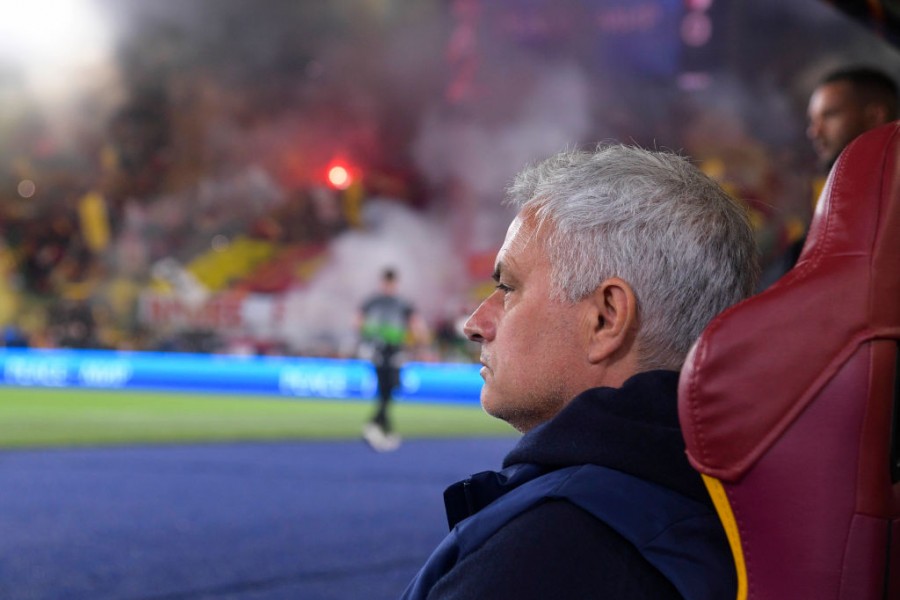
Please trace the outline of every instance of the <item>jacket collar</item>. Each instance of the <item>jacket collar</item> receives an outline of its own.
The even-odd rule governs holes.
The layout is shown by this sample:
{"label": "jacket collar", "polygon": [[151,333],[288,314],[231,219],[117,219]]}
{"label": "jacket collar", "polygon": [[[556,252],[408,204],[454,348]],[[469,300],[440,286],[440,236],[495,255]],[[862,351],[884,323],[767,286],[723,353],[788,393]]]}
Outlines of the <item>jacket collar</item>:
{"label": "jacket collar", "polygon": [[504,459],[502,472],[486,471],[450,486],[443,494],[450,528],[463,519],[477,512],[512,489],[546,472],[573,465],[592,464],[609,467],[667,487],[701,502],[709,503],[709,498],[699,475],[688,463],[677,414],[677,390],[679,373],[672,371],[651,371],[637,374],[625,382],[621,388],[596,388],[588,390],[576,397],[554,418],[527,433]]}

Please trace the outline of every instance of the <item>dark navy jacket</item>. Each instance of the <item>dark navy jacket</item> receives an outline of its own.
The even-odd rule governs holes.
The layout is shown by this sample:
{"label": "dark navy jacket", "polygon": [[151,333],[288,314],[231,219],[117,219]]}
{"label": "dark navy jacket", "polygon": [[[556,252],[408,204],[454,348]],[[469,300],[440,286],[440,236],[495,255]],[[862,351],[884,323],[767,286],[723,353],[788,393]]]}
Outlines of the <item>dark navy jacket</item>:
{"label": "dark navy jacket", "polygon": [[558,416],[525,435],[505,460],[503,471],[480,473],[447,489],[445,499],[451,531],[407,589],[404,599],[543,598],[703,599],[732,598],[736,593],[735,575],[727,541],[698,474],[687,463],[677,417],[677,372],[658,371],[635,375],[619,389],[597,388],[579,395]]}

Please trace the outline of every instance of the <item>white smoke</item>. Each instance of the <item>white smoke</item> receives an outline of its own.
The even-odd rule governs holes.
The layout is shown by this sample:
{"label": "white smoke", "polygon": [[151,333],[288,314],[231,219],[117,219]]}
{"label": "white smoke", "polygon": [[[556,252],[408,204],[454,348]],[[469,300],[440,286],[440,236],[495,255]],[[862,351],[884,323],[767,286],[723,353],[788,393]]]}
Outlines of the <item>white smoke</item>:
{"label": "white smoke", "polygon": [[416,164],[433,185],[440,186],[462,183],[473,202],[472,210],[462,210],[449,217],[464,220],[455,226],[471,230],[471,249],[478,250],[498,246],[510,217],[509,212],[500,206],[503,191],[517,172],[530,163],[579,144],[593,125],[590,116],[590,88],[584,73],[576,65],[566,63],[533,68],[512,91],[496,90],[492,93],[506,94],[502,101],[508,105],[501,117],[487,117],[433,108],[425,112],[419,134],[413,146]]}
{"label": "white smoke", "polygon": [[381,271],[386,267],[392,267],[398,272],[398,294],[410,300],[428,322],[457,313],[465,280],[464,263],[454,251],[447,231],[438,223],[394,200],[373,198],[367,201],[364,213],[365,228],[345,232],[331,243],[329,263],[318,272],[308,288],[287,293],[285,305],[285,320],[289,325],[284,337],[292,344],[301,348],[318,345],[323,348],[337,348],[340,354],[349,354],[355,341],[354,317],[364,298],[378,289]]}
{"label": "white smoke", "polygon": [[[498,90],[507,95],[508,109],[492,115],[446,111],[446,107],[425,110],[413,148],[415,160],[433,190],[443,190],[444,197],[435,201],[432,212],[420,213],[389,199],[367,199],[365,206],[365,228],[344,233],[330,245],[330,260],[307,288],[290,293],[285,306],[285,318],[291,325],[286,337],[294,346],[318,345],[348,353],[355,339],[353,317],[364,298],[377,289],[380,271],[390,265],[398,270],[400,294],[411,300],[431,325],[442,319],[454,320],[470,301],[466,260],[469,254],[499,247],[513,213],[500,205],[504,188],[524,165],[577,145],[591,128],[589,84],[583,72],[571,63],[532,69],[518,81],[517,90]],[[449,190],[460,188],[464,191],[456,194]]]}

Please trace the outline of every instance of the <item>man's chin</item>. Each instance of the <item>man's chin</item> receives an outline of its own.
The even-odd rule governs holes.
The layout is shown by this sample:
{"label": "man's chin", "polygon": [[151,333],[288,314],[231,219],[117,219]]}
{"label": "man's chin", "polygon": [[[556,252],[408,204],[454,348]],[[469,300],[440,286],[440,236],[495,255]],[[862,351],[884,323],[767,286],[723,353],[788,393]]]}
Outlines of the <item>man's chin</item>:
{"label": "man's chin", "polygon": [[490,395],[486,392],[486,383],[482,388],[480,395],[480,402],[481,406],[485,413],[491,416],[496,416],[491,409],[493,405],[491,401]]}
{"label": "man's chin", "polygon": [[485,413],[495,418],[506,421],[505,414],[502,408],[502,404],[486,390],[486,386],[482,388],[480,399],[481,405]]}
{"label": "man's chin", "polygon": [[521,433],[525,433],[528,428],[523,428],[521,422],[523,415],[519,412],[513,409],[482,391],[481,400],[481,406],[485,413],[497,419],[505,422]]}
{"label": "man's chin", "polygon": [[836,155],[835,157],[820,161],[820,166],[823,172],[827,173],[831,171],[832,168],[836,162],[838,157]]}

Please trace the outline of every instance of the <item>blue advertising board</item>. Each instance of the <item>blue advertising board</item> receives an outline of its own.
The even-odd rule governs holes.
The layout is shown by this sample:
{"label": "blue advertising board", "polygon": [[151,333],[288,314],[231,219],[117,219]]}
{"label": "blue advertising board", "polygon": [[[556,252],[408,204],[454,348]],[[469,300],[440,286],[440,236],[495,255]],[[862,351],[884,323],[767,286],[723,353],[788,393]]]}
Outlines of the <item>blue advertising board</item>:
{"label": "blue advertising board", "polygon": [[[367,399],[374,396],[377,384],[374,370],[368,362],[352,359],[215,355],[204,354],[78,350],[0,349],[0,384],[11,386],[47,387],[72,387],[246,394],[268,394],[304,398]],[[399,400],[462,403],[478,403],[482,382],[477,364],[407,363],[401,371],[401,384],[396,396]]]}

